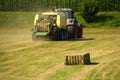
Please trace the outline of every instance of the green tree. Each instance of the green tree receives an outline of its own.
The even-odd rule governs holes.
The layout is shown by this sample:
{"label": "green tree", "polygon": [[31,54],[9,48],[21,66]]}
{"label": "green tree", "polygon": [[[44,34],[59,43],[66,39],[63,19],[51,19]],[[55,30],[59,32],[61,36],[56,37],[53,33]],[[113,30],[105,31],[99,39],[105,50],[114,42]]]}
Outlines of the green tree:
{"label": "green tree", "polygon": [[79,6],[80,8],[80,12],[82,17],[88,22],[92,22],[94,19],[96,14],[99,10],[97,2],[93,0],[87,0],[83,2],[82,2],[81,6]]}

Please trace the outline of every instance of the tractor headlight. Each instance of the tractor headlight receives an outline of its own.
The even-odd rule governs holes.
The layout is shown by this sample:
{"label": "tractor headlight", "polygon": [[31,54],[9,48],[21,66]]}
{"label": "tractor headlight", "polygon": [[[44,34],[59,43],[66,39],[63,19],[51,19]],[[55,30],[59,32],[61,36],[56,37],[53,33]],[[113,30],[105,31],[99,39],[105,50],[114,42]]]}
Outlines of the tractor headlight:
{"label": "tractor headlight", "polygon": [[70,18],[69,23],[72,23],[72,20]]}
{"label": "tractor headlight", "polygon": [[73,19],[67,19],[67,25],[73,25],[74,23],[73,24]]}

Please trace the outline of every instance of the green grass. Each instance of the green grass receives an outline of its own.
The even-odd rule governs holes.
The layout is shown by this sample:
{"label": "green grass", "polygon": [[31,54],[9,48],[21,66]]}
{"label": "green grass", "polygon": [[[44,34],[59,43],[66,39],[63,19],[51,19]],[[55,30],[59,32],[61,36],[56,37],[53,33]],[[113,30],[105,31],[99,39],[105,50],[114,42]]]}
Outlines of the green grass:
{"label": "green grass", "polygon": [[81,22],[82,26],[85,27],[104,27],[102,28],[107,27],[107,28],[112,27],[120,27],[120,22],[119,24],[120,20],[120,12],[101,12],[97,13],[97,14],[93,22],[89,23],[86,22],[82,17],[83,16],[78,16],[76,13],[76,16],[79,22]]}
{"label": "green grass", "polygon": [[11,27],[9,28],[14,27],[23,27],[21,28],[28,27],[32,27],[33,25],[33,23],[34,17],[36,13],[34,12],[0,12],[0,27]]}
{"label": "green grass", "polygon": [[[10,17],[7,18],[12,18],[11,21],[8,19],[7,24],[4,23],[5,19],[3,19],[4,21],[0,18],[0,80],[119,80],[120,68],[119,70],[120,60],[120,34],[120,28],[85,28],[83,29],[83,33],[84,39],[80,39],[67,41],[32,41],[31,36],[31,31],[30,31],[32,23],[29,22],[33,22],[32,19],[34,16],[35,12],[0,12],[0,15],[8,16]],[[88,53],[89,51],[91,58],[91,62],[95,62],[100,64],[92,65],[80,65],[68,66],[64,65],[65,59],[65,55],[68,54],[81,54]],[[22,20],[23,24],[19,24],[18,28],[14,25],[18,24],[18,23],[14,23],[15,20],[13,20],[14,18],[18,21],[21,20],[19,16],[19,18],[15,18],[19,14],[22,18],[26,18]],[[31,13],[33,15],[30,17]]]}

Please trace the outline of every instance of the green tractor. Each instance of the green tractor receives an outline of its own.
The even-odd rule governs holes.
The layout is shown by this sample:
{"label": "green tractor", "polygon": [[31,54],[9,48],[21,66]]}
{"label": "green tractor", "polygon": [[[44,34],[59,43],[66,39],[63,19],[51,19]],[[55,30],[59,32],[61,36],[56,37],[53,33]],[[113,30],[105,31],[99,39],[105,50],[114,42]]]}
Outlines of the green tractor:
{"label": "green tractor", "polygon": [[82,28],[75,18],[73,14],[74,14],[73,10],[72,9],[68,9],[65,8],[61,9],[57,9],[53,12],[45,12],[40,14],[39,12],[35,17],[34,24],[34,26],[32,35],[32,39],[35,40],[36,40],[42,37],[48,38],[54,40],[67,40],[73,38],[82,38]]}

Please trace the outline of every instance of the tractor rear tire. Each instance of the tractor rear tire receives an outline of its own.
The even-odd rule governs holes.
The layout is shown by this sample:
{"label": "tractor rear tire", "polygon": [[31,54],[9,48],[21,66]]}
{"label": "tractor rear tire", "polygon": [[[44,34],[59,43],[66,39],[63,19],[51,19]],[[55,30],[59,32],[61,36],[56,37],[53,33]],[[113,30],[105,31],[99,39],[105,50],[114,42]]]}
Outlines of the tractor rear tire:
{"label": "tractor rear tire", "polygon": [[63,40],[68,40],[70,37],[69,32],[66,30],[62,29],[60,32],[60,39]]}

